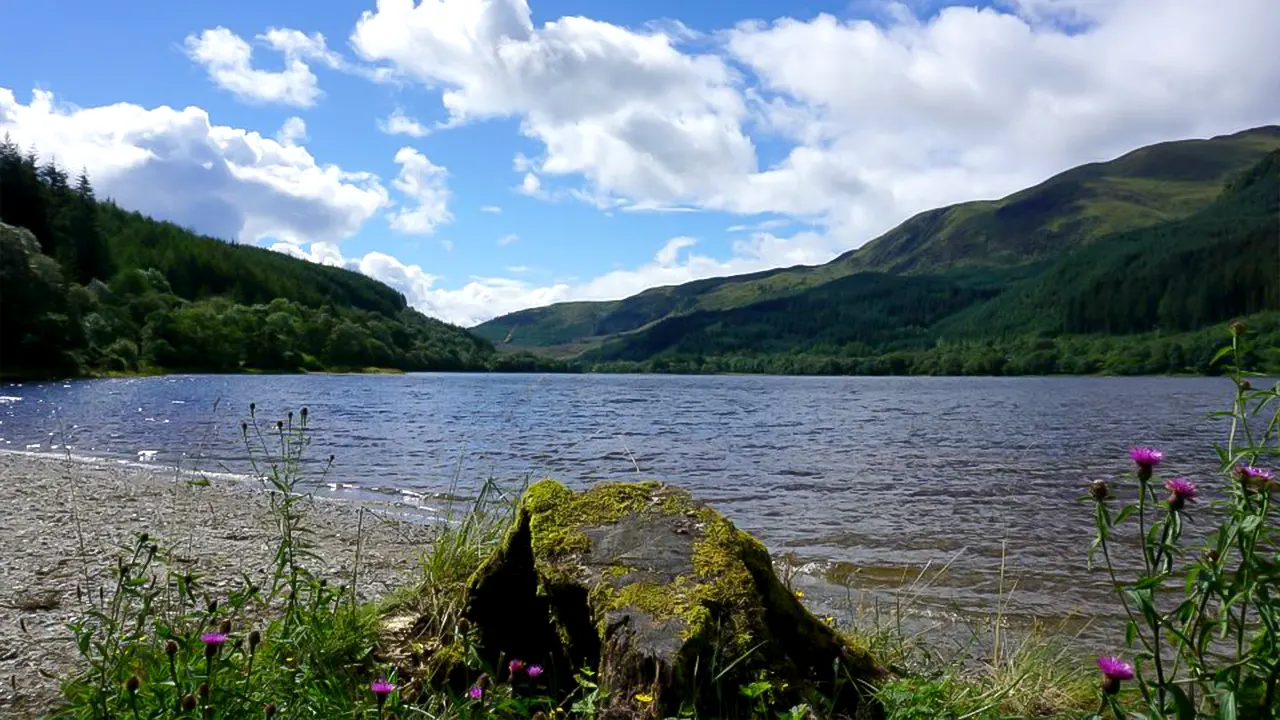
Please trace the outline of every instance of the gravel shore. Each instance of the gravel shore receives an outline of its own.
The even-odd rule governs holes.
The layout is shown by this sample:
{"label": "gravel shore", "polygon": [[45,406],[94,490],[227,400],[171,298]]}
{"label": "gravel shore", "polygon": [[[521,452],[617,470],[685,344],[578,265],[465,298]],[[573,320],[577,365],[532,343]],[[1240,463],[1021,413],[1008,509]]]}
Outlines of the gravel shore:
{"label": "gravel shore", "polygon": [[[239,580],[241,571],[260,581],[273,559],[272,526],[267,497],[256,483],[213,476],[208,486],[191,486],[192,475],[180,475],[172,468],[143,468],[108,460],[88,461],[0,452],[0,486],[7,496],[0,518],[0,688],[0,718],[38,718],[57,704],[59,678],[75,667],[75,649],[66,624],[83,609],[76,589],[106,578],[120,546],[132,543],[142,531],[167,543],[194,572],[208,574],[207,583],[228,588]],[[360,535],[359,595],[363,599],[379,598],[408,580],[431,534],[426,526],[394,520],[392,511],[366,505]],[[313,543],[323,566],[315,569],[324,577],[349,580],[354,566],[359,507],[338,501],[314,500],[308,524],[315,532]]]}

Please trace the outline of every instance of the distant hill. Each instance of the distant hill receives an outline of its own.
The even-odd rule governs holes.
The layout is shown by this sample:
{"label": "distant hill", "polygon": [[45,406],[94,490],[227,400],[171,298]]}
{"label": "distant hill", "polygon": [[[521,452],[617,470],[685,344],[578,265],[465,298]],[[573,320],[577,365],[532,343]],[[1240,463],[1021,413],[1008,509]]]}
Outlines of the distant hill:
{"label": "distant hill", "polygon": [[819,295],[826,297],[851,289],[865,292],[873,281],[843,281],[856,273],[873,272],[889,275],[936,275],[961,288],[1000,290],[1066,254],[1119,231],[1138,229],[1189,216],[1215,199],[1228,180],[1280,146],[1280,127],[1269,126],[1211,139],[1168,142],[1141,148],[1109,162],[1088,164],[1066,171],[1038,185],[996,201],[969,202],[920,213],[863,247],[820,266],[802,266],[651,289],[620,301],[567,303],[508,314],[472,328],[475,333],[505,348],[532,349],[559,357],[594,356],[594,349],[659,322],[698,312],[731,311],[800,294],[828,283],[841,282]]}
{"label": "distant hill", "polygon": [[0,376],[58,376],[108,372],[128,373],[173,370],[210,372],[389,369],[412,370],[510,369],[548,367],[548,363],[525,357],[497,357],[490,342],[409,308],[403,295],[379,281],[345,269],[319,265],[261,248],[220,241],[98,200],[86,176],[72,180],[58,166],[23,153],[6,138],[0,145]]}

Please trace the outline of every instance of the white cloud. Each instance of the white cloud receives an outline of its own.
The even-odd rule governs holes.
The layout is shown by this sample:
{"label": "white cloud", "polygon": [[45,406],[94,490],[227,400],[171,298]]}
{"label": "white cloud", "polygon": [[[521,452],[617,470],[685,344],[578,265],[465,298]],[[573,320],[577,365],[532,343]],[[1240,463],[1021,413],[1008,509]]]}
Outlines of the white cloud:
{"label": "white cloud", "polygon": [[498,206],[490,205],[486,205],[479,208],[480,212],[488,214],[492,214],[496,215],[502,213],[502,208]]}
{"label": "white cloud", "polygon": [[[1280,3],[1268,0],[1005,0],[1001,8],[947,7],[922,22],[903,4],[878,4],[877,21],[842,21],[831,16],[744,23],[688,50],[688,32],[663,24],[632,30],[576,16],[534,25],[526,0],[379,0],[377,9],[363,14],[350,40],[365,59],[388,62],[405,76],[440,89],[453,125],[493,117],[518,117],[524,134],[542,143],[537,158],[516,154],[512,166],[523,177],[518,191],[547,200],[574,197],[600,208],[674,211],[695,207],[744,214],[777,213],[825,227],[839,250],[857,246],[918,210],[962,200],[1006,194],[1081,162],[1103,159],[1160,139],[1217,134],[1280,120],[1280,59],[1270,51],[1271,29],[1280,25]],[[786,144],[781,160],[762,167],[746,129]],[[585,187],[550,193],[543,182],[550,176],[581,177]]]}
{"label": "white cloud", "polygon": [[279,143],[286,146],[291,146],[306,142],[308,138],[305,122],[303,119],[297,116],[293,116],[286,119],[276,134],[276,138]]}
{"label": "white cloud", "polygon": [[434,164],[422,153],[410,147],[402,147],[395,155],[395,162],[400,165],[399,175],[392,182],[392,186],[411,201],[412,205],[393,212],[389,217],[389,225],[396,231],[411,234],[430,234],[440,225],[449,222],[454,218],[448,208],[449,192],[446,186],[447,170]]}
{"label": "white cloud", "polygon": [[429,134],[431,130],[412,117],[407,115],[397,107],[386,119],[378,121],[378,127],[384,133],[392,135],[405,135],[415,137],[423,137]]}
{"label": "white cloud", "polygon": [[165,106],[150,109],[127,103],[85,108],[57,104],[49,91],[35,90],[29,103],[19,103],[11,89],[0,88],[0,134],[10,133],[21,146],[33,145],[69,168],[87,167],[100,196],[115,198],[122,206],[190,227],[216,237],[251,242],[268,237],[295,243],[318,242],[335,243],[357,231],[366,220],[388,204],[388,194],[374,174],[320,164],[304,147],[287,145],[248,130],[212,124],[206,111],[193,106],[179,110]]}
{"label": "white cloud", "polygon": [[440,242],[442,248],[447,252],[451,252],[455,249],[455,245],[453,240],[449,239],[441,239]]}
{"label": "white cloud", "polygon": [[317,78],[304,61],[295,55],[287,56],[285,68],[279,72],[252,68],[252,46],[225,27],[217,27],[185,38],[186,52],[191,59],[205,67],[211,81],[219,87],[248,102],[261,103],[276,103],[301,107],[312,107],[321,94]]}
{"label": "white cloud", "polygon": [[718,55],[685,55],[675,46],[688,37],[673,26],[635,31],[581,17],[566,17],[535,28],[526,0],[422,0],[379,0],[376,11],[364,12],[350,40],[358,53],[367,60],[391,62],[404,75],[443,89],[443,103],[454,124],[490,117],[520,116],[524,133],[541,141],[547,152],[534,168],[516,168],[557,175],[580,174],[601,190],[665,205],[718,192],[719,179],[752,171],[755,165],[754,148],[739,124],[747,112],[733,72]]}
{"label": "white cloud", "polygon": [[498,238],[496,242],[497,246],[506,246],[517,241],[520,237],[514,233],[508,233]]}
{"label": "white cloud", "polygon": [[522,194],[534,197],[539,197],[542,193],[542,184],[538,177],[532,173],[526,173],[522,179],[520,186],[516,190]]}
{"label": "white cloud", "polygon": [[521,274],[529,272],[530,268],[527,266],[519,265],[514,266],[507,266],[505,269],[507,272],[515,274]]}

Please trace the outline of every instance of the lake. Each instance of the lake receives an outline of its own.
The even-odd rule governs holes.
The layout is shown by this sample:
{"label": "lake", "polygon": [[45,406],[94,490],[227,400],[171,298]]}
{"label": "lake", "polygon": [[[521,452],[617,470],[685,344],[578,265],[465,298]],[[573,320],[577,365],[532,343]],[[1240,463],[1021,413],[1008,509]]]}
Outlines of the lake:
{"label": "lake", "polygon": [[1208,481],[1217,464],[1210,443],[1224,437],[1224,423],[1205,415],[1229,407],[1232,385],[1224,378],[815,378],[811,377],[414,374],[403,376],[176,376],[2,385],[0,393],[0,449],[77,454],[244,473],[247,469],[239,427],[256,401],[260,419],[272,421],[305,405],[310,408],[314,458],[336,455],[334,470],[316,488],[329,496],[397,504],[400,512],[429,519],[458,479],[460,496],[486,476],[512,480],[552,476],[576,487],[607,479],[658,479],[683,485],[764,540],[775,554],[793,553],[804,571],[798,582],[817,604],[840,608],[850,593],[825,581],[833,569],[857,569],[853,585],[883,600],[922,570],[948,569],[932,582],[915,584],[919,612],[938,616],[994,613],[1004,564],[1006,589],[1016,581],[1007,616],[1014,619],[1100,616],[1107,625],[1117,609],[1100,574],[1086,570],[1086,550],[1092,536],[1091,509],[1079,501],[1088,479],[1129,473],[1128,446],[1149,443],[1165,450],[1169,470]]}

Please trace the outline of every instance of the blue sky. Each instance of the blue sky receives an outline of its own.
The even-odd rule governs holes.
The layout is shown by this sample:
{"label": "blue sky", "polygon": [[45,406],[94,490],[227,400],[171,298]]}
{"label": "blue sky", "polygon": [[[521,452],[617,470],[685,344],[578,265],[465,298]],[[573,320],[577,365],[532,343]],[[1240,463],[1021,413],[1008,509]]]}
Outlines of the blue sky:
{"label": "blue sky", "polygon": [[[1103,159],[1153,141],[1221,133],[1280,121],[1280,68],[1265,28],[1280,27],[1280,3],[1267,0],[1005,0],[989,7],[970,4],[756,0],[694,3],[563,0],[391,0],[359,2],[61,2],[12,3],[6,8],[7,42],[0,46],[0,129],[73,167],[86,166],[101,191],[132,207],[223,237],[365,272],[395,285],[422,311],[466,326],[517,309],[563,300],[619,298],[655,285],[829,259],[924,209],[961,200],[999,196],[1082,162]],[[393,115],[413,133],[388,133]]]}

